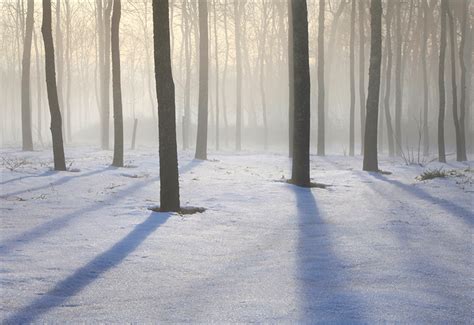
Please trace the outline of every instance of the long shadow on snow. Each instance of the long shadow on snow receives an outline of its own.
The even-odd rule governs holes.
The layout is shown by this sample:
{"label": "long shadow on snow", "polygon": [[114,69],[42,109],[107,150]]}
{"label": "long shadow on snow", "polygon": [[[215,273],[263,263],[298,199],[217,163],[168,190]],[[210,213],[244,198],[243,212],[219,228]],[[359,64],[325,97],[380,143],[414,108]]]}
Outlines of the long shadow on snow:
{"label": "long shadow on snow", "polygon": [[297,273],[302,309],[301,321],[305,322],[342,323],[363,323],[364,313],[362,305],[355,293],[350,291],[351,279],[350,275],[344,268],[344,264],[336,255],[332,248],[332,241],[329,227],[321,217],[321,213],[316,202],[311,189],[288,185],[296,197],[298,217],[299,236],[297,250]]}
{"label": "long shadow on snow", "polygon": [[161,225],[165,223],[171,215],[170,213],[152,213],[145,221],[138,225],[126,236],[107,250],[74,272],[74,273],[58,283],[49,291],[42,296],[34,300],[28,305],[22,308],[4,321],[5,324],[21,324],[34,322],[38,317],[52,309],[62,305],[70,298],[76,295],[93,282],[109,270],[117,266],[131,253],[136,250],[141,243]]}
{"label": "long shadow on snow", "polygon": [[[138,182],[128,187],[118,191],[104,201],[80,209],[49,221],[38,226],[30,230],[24,232],[12,238],[4,240],[0,242],[0,255],[7,255],[19,247],[33,241],[46,235],[53,231],[66,227],[70,221],[79,217],[82,215],[102,209],[109,205],[113,202],[123,198],[129,197],[131,194],[139,189],[159,180],[159,176],[151,178],[143,182]],[[200,160],[192,160],[181,168],[180,169],[180,174],[186,173],[200,164]]]}
{"label": "long shadow on snow", "polygon": [[[108,167],[96,170],[95,170],[77,175],[70,175],[64,176],[61,178],[53,182],[43,185],[31,188],[4,194],[1,195],[1,197],[5,197],[14,196],[26,193],[27,192],[31,192],[49,188],[52,186],[57,186],[62,185],[72,180],[79,178],[95,175],[103,172],[110,169],[111,169],[115,168],[113,167],[108,166]],[[51,174],[54,173],[53,171]]]}
{"label": "long shadow on snow", "polygon": [[[471,318],[470,312],[472,303],[468,296],[469,280],[463,285],[454,274],[459,273],[456,263],[451,263],[443,258],[441,254],[450,255],[449,248],[460,250],[460,245],[466,247],[466,255],[470,254],[470,244],[469,239],[465,238],[465,243],[457,242],[455,248],[452,248],[454,238],[448,238],[449,243],[444,243],[438,233],[433,233],[430,238],[426,238],[426,232],[421,230],[419,226],[403,223],[390,227],[390,234],[394,235],[399,243],[404,261],[404,267],[411,273],[403,276],[410,284],[411,290],[415,289],[423,292],[426,297],[421,302],[418,295],[404,298],[405,303],[411,299],[417,307],[417,315],[405,315],[407,322],[421,322],[468,323]],[[373,183],[369,183],[370,188],[382,199],[392,202],[389,190],[377,186]],[[373,173],[363,173],[358,174],[360,178],[367,180],[372,176],[383,181],[394,184],[383,176]],[[414,202],[406,201],[402,205],[414,210],[421,209]],[[432,196],[419,189],[413,189],[409,186],[398,181],[392,181],[396,184],[408,187],[411,194],[413,190]],[[466,294],[459,294],[453,288],[461,289],[465,287]],[[432,255],[427,247],[433,247],[436,253]],[[469,279],[470,274],[463,274],[460,278]],[[386,307],[392,309],[399,307],[390,305]],[[416,196],[425,200],[424,195]],[[458,313],[453,315],[453,309]],[[465,261],[469,263],[469,257]]]}
{"label": "long shadow on snow", "polygon": [[420,199],[430,202],[438,206],[448,213],[455,215],[461,218],[467,224],[472,227],[474,224],[474,213],[470,210],[442,198],[435,197],[431,195],[422,189],[418,187],[411,185],[405,184],[397,180],[387,178],[387,177],[379,173],[370,173],[373,177],[380,180],[395,186],[415,196]]}
{"label": "long shadow on snow", "polygon": [[22,179],[33,178],[49,176],[55,173],[55,171],[49,170],[39,174],[30,174],[14,178],[4,181],[0,182],[0,185],[4,185],[12,182],[19,181],[24,180]]}

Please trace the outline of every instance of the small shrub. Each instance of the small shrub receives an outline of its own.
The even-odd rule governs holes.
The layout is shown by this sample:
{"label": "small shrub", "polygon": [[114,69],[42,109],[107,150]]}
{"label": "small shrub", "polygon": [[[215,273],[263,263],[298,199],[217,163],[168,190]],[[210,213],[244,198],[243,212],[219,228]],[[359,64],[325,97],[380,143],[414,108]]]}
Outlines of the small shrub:
{"label": "small shrub", "polygon": [[424,171],[421,175],[417,177],[420,180],[428,180],[436,178],[444,178],[448,176],[449,174],[450,173],[446,171],[441,168],[437,169],[429,169]]}
{"label": "small shrub", "polygon": [[24,166],[24,165],[28,164],[28,161],[26,159],[20,158],[12,158],[2,157],[2,166],[6,168],[11,171],[14,171],[20,167]]}

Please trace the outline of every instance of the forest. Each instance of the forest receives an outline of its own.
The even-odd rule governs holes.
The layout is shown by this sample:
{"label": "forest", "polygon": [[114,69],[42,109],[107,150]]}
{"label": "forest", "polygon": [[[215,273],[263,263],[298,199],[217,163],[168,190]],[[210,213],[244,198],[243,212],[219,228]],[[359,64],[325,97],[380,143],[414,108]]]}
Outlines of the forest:
{"label": "forest", "polygon": [[474,3],[470,0],[0,0],[0,158],[0,320],[6,324],[43,323],[350,323],[471,323],[473,298],[474,146],[473,82]]}

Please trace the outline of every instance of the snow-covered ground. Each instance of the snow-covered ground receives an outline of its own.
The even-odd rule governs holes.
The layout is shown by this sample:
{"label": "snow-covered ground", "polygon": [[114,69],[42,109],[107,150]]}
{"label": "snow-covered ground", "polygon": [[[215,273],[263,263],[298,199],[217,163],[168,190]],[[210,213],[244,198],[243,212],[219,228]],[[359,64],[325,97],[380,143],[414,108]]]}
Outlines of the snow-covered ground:
{"label": "snow-covered ground", "polygon": [[415,179],[424,169],[438,167],[437,162],[424,167],[406,166],[401,162],[382,159],[381,169],[391,171],[392,176],[361,172],[362,159],[339,156],[312,157],[312,176],[316,182],[332,185],[326,189],[302,189],[281,181],[290,176],[290,160],[282,154],[210,154],[211,161],[194,161],[190,152],[180,154],[181,201],[183,205],[206,207],[206,213],[185,216],[165,213],[153,213],[147,209],[159,203],[158,159],[156,149],[127,152],[127,168],[109,168],[112,153],[82,148],[66,150],[72,172],[52,172],[50,151],[27,153],[6,149],[0,151],[4,161],[1,168],[0,225],[1,318],[3,323],[37,322],[42,323],[209,322],[231,322],[374,323],[391,322],[414,323],[473,323],[473,205],[472,164],[449,163],[444,169],[455,169],[465,175],[420,182]]}

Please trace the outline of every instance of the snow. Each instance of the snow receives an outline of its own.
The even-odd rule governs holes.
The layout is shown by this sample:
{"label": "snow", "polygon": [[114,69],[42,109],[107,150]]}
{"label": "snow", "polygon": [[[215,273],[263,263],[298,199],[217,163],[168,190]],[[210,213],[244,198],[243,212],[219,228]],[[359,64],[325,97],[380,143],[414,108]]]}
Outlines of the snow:
{"label": "snow", "polygon": [[151,212],[147,209],[160,203],[157,148],[144,148],[126,154],[127,168],[110,168],[112,152],[77,147],[67,149],[68,163],[74,172],[52,172],[50,151],[28,153],[7,149],[0,151],[5,160],[20,165],[12,172],[4,166],[1,170],[0,215],[1,296],[0,315],[3,323],[46,322],[131,323],[159,322],[374,323],[392,322],[411,323],[471,323],[473,318],[473,211],[472,162],[464,164],[451,162],[443,168],[461,171],[465,175],[419,182],[414,178],[425,169],[442,166],[435,162],[426,167],[406,166],[399,160],[381,159],[381,168],[394,174],[385,175],[361,172],[362,158],[338,156],[312,157],[312,177],[316,182],[332,185],[326,189],[304,189],[285,183],[282,178],[289,178],[291,162],[285,155],[276,153],[210,153],[211,161],[194,161],[191,152],[180,152],[181,205],[206,207],[204,214],[184,215]]}

